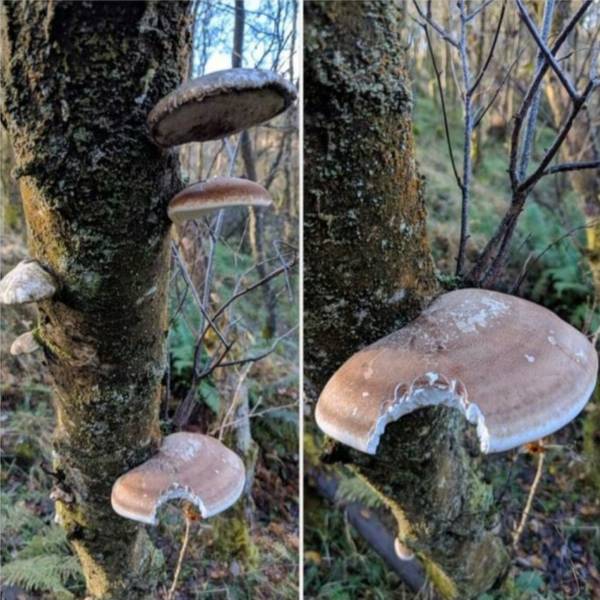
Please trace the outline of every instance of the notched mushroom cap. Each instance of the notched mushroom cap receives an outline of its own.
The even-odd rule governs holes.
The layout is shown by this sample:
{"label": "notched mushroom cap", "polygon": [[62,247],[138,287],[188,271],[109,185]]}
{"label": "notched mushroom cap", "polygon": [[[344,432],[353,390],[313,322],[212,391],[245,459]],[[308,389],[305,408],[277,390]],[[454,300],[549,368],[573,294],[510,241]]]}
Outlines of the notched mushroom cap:
{"label": "notched mushroom cap", "polygon": [[111,499],[113,510],[123,517],[153,525],[157,523],[157,512],[161,505],[172,499],[184,499],[195,505],[205,519],[223,511],[236,502],[242,491],[245,480],[244,466],[240,458],[216,439],[200,434],[181,432],[166,436],[158,453],[143,464],[122,475],[113,485]]}
{"label": "notched mushroom cap", "polygon": [[225,208],[251,206],[267,207],[271,205],[272,199],[268,191],[258,184],[245,179],[226,177],[216,177],[206,181],[196,183],[186,188],[173,197],[168,208],[168,215],[172,222],[178,223],[197,218],[215,210]]}
{"label": "notched mushroom cap", "polygon": [[444,294],[435,300],[417,319],[398,331],[356,353],[331,378],[321,394],[315,413],[317,424],[326,434],[351,447],[370,454],[375,454],[386,425],[421,407],[442,404],[459,410],[476,426],[482,453],[505,451],[550,434],[567,424],[583,409],[595,388],[599,357],[585,336],[545,308],[517,297],[485,290],[465,289]]}
{"label": "notched mushroom cap", "polygon": [[163,147],[171,147],[190,142],[201,142],[220,138],[233,134],[271,119],[286,110],[296,98],[296,90],[286,79],[272,71],[236,68],[212,73],[184,83],[157,103],[148,116],[148,123],[152,136],[157,144]]}
{"label": "notched mushroom cap", "polygon": [[13,342],[10,348],[10,354],[16,356],[24,354],[32,353],[42,348],[41,346],[37,341],[32,331],[29,331],[17,337]]}
{"label": "notched mushroom cap", "polygon": [[8,273],[4,276],[0,282],[0,304],[9,305],[16,305],[34,302],[50,298],[56,293],[57,287],[54,277],[49,273],[35,260],[24,260],[19,263]]}

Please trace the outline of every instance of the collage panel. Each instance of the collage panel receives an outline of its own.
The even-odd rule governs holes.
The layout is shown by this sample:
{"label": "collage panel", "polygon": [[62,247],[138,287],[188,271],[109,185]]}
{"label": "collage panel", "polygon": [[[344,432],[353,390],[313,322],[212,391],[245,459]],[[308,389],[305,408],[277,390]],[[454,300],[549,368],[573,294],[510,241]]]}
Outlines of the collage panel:
{"label": "collage panel", "polygon": [[233,2],[4,2],[2,6],[2,277],[2,491],[1,598],[92,599],[297,598],[299,593],[299,470],[298,466],[299,362],[299,271],[298,3],[293,0],[249,0]]}
{"label": "collage panel", "polygon": [[598,572],[598,403],[597,390],[599,314],[598,239],[600,224],[599,100],[597,90],[598,7],[586,2],[328,2],[312,0],[304,3],[304,294],[303,301],[305,425],[304,446],[304,598],[474,598],[489,600],[596,598],[600,592]]}

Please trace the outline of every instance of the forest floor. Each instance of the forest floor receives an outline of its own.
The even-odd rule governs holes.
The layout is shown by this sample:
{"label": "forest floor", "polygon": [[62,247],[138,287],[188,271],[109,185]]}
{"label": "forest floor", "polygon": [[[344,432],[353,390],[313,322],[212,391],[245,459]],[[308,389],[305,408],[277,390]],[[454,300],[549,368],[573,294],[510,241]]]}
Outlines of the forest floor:
{"label": "forest floor", "polygon": [[[285,349],[254,365],[247,378],[251,407],[259,398],[261,409],[272,409],[252,419],[253,436],[259,447],[254,482],[247,504],[251,521],[242,552],[235,545],[235,539],[224,549],[213,532],[227,525],[233,509],[208,521],[195,524],[176,596],[177,600],[210,599],[296,599],[298,595],[298,517],[297,362],[293,352]],[[35,324],[35,308],[3,309],[0,337],[0,374],[2,400],[0,456],[2,469],[0,473],[0,517],[2,530],[0,596],[4,600],[44,599],[61,600],[82,596],[84,592],[82,575],[60,528],[53,523],[54,505],[50,499],[53,416],[50,383],[42,360],[35,355],[13,357],[8,352],[12,339]],[[166,560],[165,576],[156,595],[157,600],[163,599],[170,585],[180,549],[184,526],[180,510],[175,504],[161,510],[160,525],[148,531]],[[24,257],[26,251],[20,235],[6,235],[2,244],[2,275]],[[193,428],[203,431],[214,424],[218,416],[213,411],[221,382],[215,382],[209,406],[202,406]],[[177,395],[184,392],[185,368],[178,376],[175,367],[171,405],[182,399]],[[180,357],[194,351],[187,347],[173,353]],[[170,423],[162,423],[166,432]]]}
{"label": "forest floor", "polygon": [[[528,520],[517,550],[513,552],[510,572],[503,589],[481,596],[479,600],[592,600],[600,597],[600,504],[595,492],[585,480],[585,466],[581,451],[581,418],[557,435],[547,439],[548,448],[543,473]],[[305,574],[308,592],[306,598],[325,598],[334,600],[369,599],[426,599],[431,597],[427,590],[417,595],[411,594],[387,568],[379,556],[373,552],[345,520],[343,512],[318,496],[314,488],[308,488],[306,496]],[[531,454],[514,452],[485,458],[484,470],[495,491],[496,505],[501,516],[501,535],[509,548],[512,543],[512,535],[520,519],[535,474],[537,457]]]}

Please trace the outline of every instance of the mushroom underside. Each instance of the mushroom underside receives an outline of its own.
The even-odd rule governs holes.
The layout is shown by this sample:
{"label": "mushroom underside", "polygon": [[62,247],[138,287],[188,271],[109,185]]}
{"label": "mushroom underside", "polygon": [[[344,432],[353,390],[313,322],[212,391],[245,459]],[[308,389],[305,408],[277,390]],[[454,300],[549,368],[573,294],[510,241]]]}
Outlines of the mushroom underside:
{"label": "mushroom underside", "polygon": [[151,513],[144,514],[130,510],[113,499],[113,507],[116,512],[123,517],[152,525],[158,525],[158,511],[163,505],[172,500],[186,500],[196,507],[204,519],[209,518],[220,513],[236,502],[243,490],[244,481],[239,485],[229,497],[224,499],[219,503],[208,506],[203,500],[201,496],[195,493],[189,486],[185,486],[174,484],[162,493],[158,498],[154,505]]}
{"label": "mushroom underside", "polygon": [[414,380],[410,387],[406,390],[406,385],[400,384],[396,386],[394,401],[381,413],[370,432],[366,452],[375,455],[382,436],[387,425],[414,411],[424,407],[441,405],[459,410],[469,423],[475,425],[481,451],[485,453],[490,452],[490,433],[486,425],[485,418],[478,405],[468,400],[466,389],[462,382],[455,380],[448,381],[444,376],[430,372]]}
{"label": "mushroom underside", "polygon": [[499,424],[500,418],[489,419],[480,405],[468,398],[467,386],[459,380],[449,380],[439,373],[429,372],[413,380],[410,386],[400,382],[395,388],[394,399],[385,406],[371,428],[366,439],[357,444],[356,439],[349,440],[345,432],[338,428],[331,421],[318,423],[324,432],[336,439],[371,455],[375,455],[387,425],[414,411],[425,407],[442,405],[460,411],[470,424],[475,425],[481,452],[485,454],[507,451],[549,435],[560,429],[575,418],[584,408],[595,387],[595,380],[591,382],[578,400],[550,414],[532,415],[526,410],[523,414],[523,427],[517,427]]}
{"label": "mushroom underside", "polygon": [[266,87],[258,90],[244,90],[208,96],[181,106],[176,110],[165,116],[155,126],[155,136],[160,144],[167,147],[195,141],[200,142],[221,138],[238,132],[270,119],[286,109],[285,97],[276,90]]}

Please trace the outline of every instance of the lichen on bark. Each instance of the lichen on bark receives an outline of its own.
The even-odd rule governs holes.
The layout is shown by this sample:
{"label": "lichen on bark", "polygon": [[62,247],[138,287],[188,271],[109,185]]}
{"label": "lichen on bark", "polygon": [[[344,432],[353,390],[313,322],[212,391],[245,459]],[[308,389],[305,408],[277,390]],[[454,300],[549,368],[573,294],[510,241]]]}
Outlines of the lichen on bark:
{"label": "lichen on bark", "polygon": [[37,335],[42,344],[54,383],[57,424],[54,439],[54,469],[65,499],[56,503],[57,516],[82,563],[90,597],[107,599],[149,597],[160,569],[160,560],[141,527],[114,514],[110,505],[110,488],[119,475],[148,458],[159,442],[158,405],[161,379],[164,373],[169,224],[165,205],[179,187],[176,156],[159,150],[148,138],[145,121],[151,106],[180,83],[188,49],[187,2],[36,2],[2,3],[0,41],[2,49],[0,108],[14,147],[27,227],[29,252],[55,274],[61,287],[54,299],[40,302]]}
{"label": "lichen on bark", "polygon": [[305,7],[305,73],[304,218],[305,362],[306,376],[319,388],[348,355],[359,347],[374,341],[417,315],[424,302],[434,294],[436,285],[425,229],[425,213],[422,182],[415,168],[411,113],[412,97],[406,74],[400,36],[399,9],[392,3],[368,2],[306,2]]}

